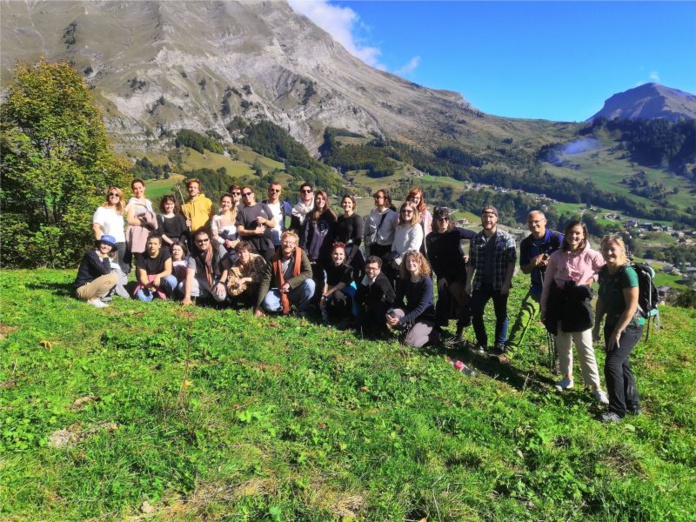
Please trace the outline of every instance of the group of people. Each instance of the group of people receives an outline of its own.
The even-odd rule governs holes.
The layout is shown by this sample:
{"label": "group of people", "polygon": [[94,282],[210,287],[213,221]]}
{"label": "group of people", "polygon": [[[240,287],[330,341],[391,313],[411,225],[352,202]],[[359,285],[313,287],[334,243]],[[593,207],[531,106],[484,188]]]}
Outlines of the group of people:
{"label": "group of people", "polygon": [[[464,329],[472,323],[476,339],[475,351],[506,363],[522,345],[526,332],[538,316],[554,337],[564,378],[555,385],[559,392],[574,388],[572,342],[577,346],[583,382],[597,402],[610,406],[604,420],[619,420],[627,413],[640,413],[637,390],[629,362],[630,352],[640,338],[642,326],[637,309],[638,282],[636,272],[627,265],[625,246],[618,236],[603,239],[600,253],[590,248],[586,227],[579,220],[569,223],[563,234],[548,229],[543,212],[531,211],[526,222],[531,234],[520,243],[520,268],[532,280],[509,336],[507,302],[517,261],[515,237],[498,227],[498,210],[490,205],[481,210],[481,232],[456,227],[447,207],[436,207],[431,215],[419,188],[412,189],[397,210],[386,188],[374,192],[374,209],[364,218],[356,213],[356,199],[348,193],[340,199],[341,213],[333,211],[327,193],[303,183],[295,206],[283,200],[281,183],[270,183],[265,201],[257,202],[253,187],[232,185],[220,199],[218,213],[196,178],[185,181],[189,197],[180,207],[172,194],[162,197],[159,215],[145,196],[145,181],[136,178],[131,185],[133,196],[124,204],[122,190],[110,186],[105,201],[93,215],[95,249],[85,253],[75,283],[78,298],[98,308],[106,307],[114,295],[130,297],[125,288],[134,256],[136,285],[131,296],[145,302],[155,299],[179,299],[186,306],[201,298],[253,308],[254,315],[304,313],[315,310],[324,322],[354,327],[364,336],[386,336],[393,328],[404,331],[404,343],[415,348],[439,342],[450,320],[456,320],[455,342],[461,342]],[[599,326],[605,316],[606,380],[608,395],[602,390],[592,340],[599,338]],[[495,314],[494,345],[489,349],[483,311],[491,299]],[[592,309],[592,284],[598,280],[600,289],[595,313]],[[461,245],[465,240],[470,244],[468,257]]]}

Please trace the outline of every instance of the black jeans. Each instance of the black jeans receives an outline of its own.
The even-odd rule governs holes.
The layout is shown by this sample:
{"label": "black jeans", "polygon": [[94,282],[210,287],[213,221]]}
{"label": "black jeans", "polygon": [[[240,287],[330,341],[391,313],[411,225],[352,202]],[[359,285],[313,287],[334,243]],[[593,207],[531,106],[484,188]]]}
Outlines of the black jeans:
{"label": "black jeans", "polygon": [[504,344],[507,338],[508,323],[507,308],[508,294],[503,295],[498,291],[494,291],[492,285],[484,285],[479,289],[473,291],[471,303],[471,312],[473,320],[473,325],[478,345],[485,347],[487,346],[487,335],[483,317],[485,307],[489,300],[493,298],[494,309],[496,318],[495,331],[495,340],[496,344]]}
{"label": "black jeans", "polygon": [[625,416],[628,410],[635,411],[639,408],[639,398],[634,375],[631,369],[629,358],[633,349],[642,337],[643,327],[630,324],[622,334],[619,340],[618,347],[608,345],[608,341],[611,337],[615,327],[615,323],[606,323],[604,327],[605,346],[607,353],[605,364],[605,378],[609,399],[609,411],[613,412],[621,417]]}

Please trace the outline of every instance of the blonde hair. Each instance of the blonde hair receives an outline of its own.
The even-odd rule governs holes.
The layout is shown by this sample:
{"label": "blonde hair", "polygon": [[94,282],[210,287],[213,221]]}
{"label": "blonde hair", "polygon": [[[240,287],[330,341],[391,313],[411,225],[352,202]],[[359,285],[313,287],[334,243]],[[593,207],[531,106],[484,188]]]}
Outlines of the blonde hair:
{"label": "blonde hair", "polygon": [[619,236],[615,235],[609,235],[604,237],[601,241],[600,246],[600,250],[603,255],[606,247],[607,248],[610,243],[615,243],[619,248],[617,255],[618,264],[622,266],[627,264],[629,260],[627,255],[625,243],[623,239]]}
{"label": "blonde hair", "polygon": [[[403,224],[408,225],[411,227],[418,225],[420,223],[421,215],[414,203],[407,201],[400,206],[399,213],[398,224]],[[402,216],[402,211],[405,209],[412,209],[413,213],[410,221],[405,221]]]}
{"label": "blonde hair", "polygon": [[117,215],[122,215],[125,208],[123,194],[122,190],[119,188],[113,186],[108,188],[106,195],[106,200],[101,206],[106,208],[110,207],[109,198],[109,193],[113,191],[119,195],[119,203],[115,207]]}

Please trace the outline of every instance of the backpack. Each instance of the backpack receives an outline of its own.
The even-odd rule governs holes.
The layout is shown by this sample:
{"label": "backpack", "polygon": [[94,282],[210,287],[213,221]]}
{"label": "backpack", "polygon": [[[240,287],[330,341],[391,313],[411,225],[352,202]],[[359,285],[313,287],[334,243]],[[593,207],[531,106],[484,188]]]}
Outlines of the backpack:
{"label": "backpack", "polygon": [[630,262],[627,266],[633,267],[638,277],[639,285],[639,294],[637,315],[645,319],[647,324],[646,335],[646,341],[648,340],[651,320],[654,323],[656,328],[660,329],[660,321],[658,305],[659,298],[657,289],[654,283],[654,279],[655,273],[653,268],[646,263],[642,263]]}

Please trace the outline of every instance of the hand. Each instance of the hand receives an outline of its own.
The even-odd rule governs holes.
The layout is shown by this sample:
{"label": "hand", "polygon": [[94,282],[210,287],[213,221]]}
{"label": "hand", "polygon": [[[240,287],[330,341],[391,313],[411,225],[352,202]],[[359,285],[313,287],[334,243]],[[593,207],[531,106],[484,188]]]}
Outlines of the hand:
{"label": "hand", "polygon": [[386,321],[390,326],[395,327],[399,325],[399,318],[387,314],[386,317]]}
{"label": "hand", "polygon": [[187,228],[191,229],[192,224],[190,219],[187,218],[186,220],[186,224]]}
{"label": "hand", "polygon": [[185,296],[181,303],[183,307],[184,306],[188,306],[192,304],[192,301],[190,296]]}
{"label": "hand", "polygon": [[282,293],[288,293],[291,289],[289,283],[285,283],[280,287],[279,291]]}
{"label": "hand", "polygon": [[537,267],[542,266],[546,266],[548,263],[548,257],[544,254],[540,254],[534,258],[535,266]]}
{"label": "hand", "polygon": [[254,311],[254,316],[257,317],[262,317],[265,315],[263,311],[259,308],[256,308]]}
{"label": "hand", "polygon": [[594,328],[592,331],[592,335],[593,341],[595,341],[596,342],[601,340],[600,332],[598,328]]}
{"label": "hand", "polygon": [[265,228],[262,226],[258,226],[254,231],[255,234],[261,235],[265,232]]}
{"label": "hand", "polygon": [[621,335],[623,332],[619,330],[614,330],[612,333],[611,340],[608,344],[608,351],[611,351],[616,348],[620,348],[620,339]]}
{"label": "hand", "polygon": [[156,276],[151,284],[152,289],[156,289],[160,287],[161,285],[161,280],[160,276]]}
{"label": "hand", "polygon": [[507,281],[503,283],[503,284],[500,291],[501,295],[508,295],[510,291],[511,283],[512,282]]}

